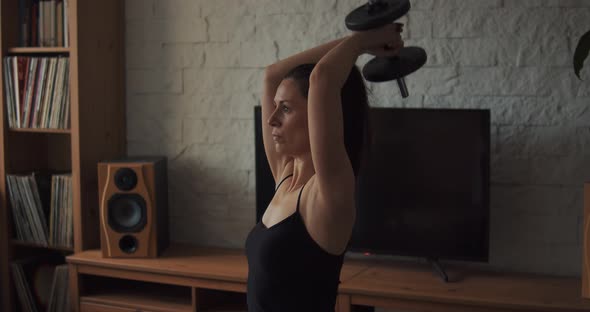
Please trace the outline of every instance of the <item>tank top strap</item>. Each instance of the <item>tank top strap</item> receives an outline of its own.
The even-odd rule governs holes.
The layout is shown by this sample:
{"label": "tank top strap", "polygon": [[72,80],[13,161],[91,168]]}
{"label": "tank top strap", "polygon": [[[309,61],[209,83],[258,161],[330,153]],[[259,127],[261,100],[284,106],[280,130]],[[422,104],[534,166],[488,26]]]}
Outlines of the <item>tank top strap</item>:
{"label": "tank top strap", "polygon": [[293,176],[293,174],[289,174],[289,175],[282,179],[277,186],[276,185],[275,192],[276,192],[283,182],[288,178],[292,176]]}
{"label": "tank top strap", "polygon": [[301,196],[304,188],[305,187],[305,183],[301,188],[301,189],[298,196],[297,204],[296,209],[296,213],[299,213],[300,201]]}

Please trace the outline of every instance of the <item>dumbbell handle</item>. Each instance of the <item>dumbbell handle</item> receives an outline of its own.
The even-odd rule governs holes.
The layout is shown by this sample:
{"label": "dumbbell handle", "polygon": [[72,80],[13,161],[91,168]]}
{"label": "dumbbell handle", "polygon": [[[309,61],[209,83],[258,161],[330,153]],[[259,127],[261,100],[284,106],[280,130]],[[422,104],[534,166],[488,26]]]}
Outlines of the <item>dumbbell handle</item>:
{"label": "dumbbell handle", "polygon": [[[409,94],[406,83],[405,82],[405,78],[403,77],[401,77],[396,79],[401,94],[403,98],[405,98],[409,96]],[[395,55],[397,56],[393,56],[391,59],[399,60],[399,56]]]}
{"label": "dumbbell handle", "polygon": [[[401,93],[403,98],[407,98],[410,94],[408,91],[408,87],[406,85],[406,79],[405,81],[404,77],[401,77],[396,79],[397,83],[397,85],[399,88],[400,93]],[[391,59],[396,59],[394,60],[399,61],[399,56],[396,55],[396,56],[391,57]],[[386,49],[388,48],[387,46]]]}
{"label": "dumbbell handle", "polygon": [[402,77],[396,79],[401,94],[403,98],[405,98],[409,96],[409,94],[405,81],[404,77]]}

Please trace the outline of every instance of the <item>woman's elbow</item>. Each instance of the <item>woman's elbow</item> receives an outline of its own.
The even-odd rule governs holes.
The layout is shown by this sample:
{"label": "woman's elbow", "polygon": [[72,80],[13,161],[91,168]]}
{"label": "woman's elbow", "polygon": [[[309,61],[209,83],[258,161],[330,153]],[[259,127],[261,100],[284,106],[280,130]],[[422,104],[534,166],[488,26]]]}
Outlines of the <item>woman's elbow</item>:
{"label": "woman's elbow", "polygon": [[323,65],[316,65],[309,78],[310,87],[312,86],[323,89],[333,88],[337,89],[341,88],[344,82],[337,76],[339,76],[336,69]]}
{"label": "woman's elbow", "polygon": [[275,64],[272,64],[265,67],[264,72],[264,79],[267,81],[271,80],[275,80],[279,78],[277,72],[277,70]]}
{"label": "woman's elbow", "polygon": [[325,85],[333,81],[332,72],[329,67],[321,64],[317,64],[314,68],[311,74],[309,79],[310,85]]}

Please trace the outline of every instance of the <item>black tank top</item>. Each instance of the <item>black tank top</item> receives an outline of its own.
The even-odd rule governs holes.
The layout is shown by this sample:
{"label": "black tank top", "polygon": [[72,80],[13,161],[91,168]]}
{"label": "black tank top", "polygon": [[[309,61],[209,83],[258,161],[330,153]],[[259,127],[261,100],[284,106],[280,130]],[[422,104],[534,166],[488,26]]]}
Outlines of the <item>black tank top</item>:
{"label": "black tank top", "polygon": [[[299,204],[304,185],[300,189],[295,213],[276,224],[268,228],[260,221],[251,231],[246,240],[246,251],[248,262],[247,301],[249,312],[288,312],[292,311],[303,312],[334,312],[340,275],[344,254],[334,255],[327,252],[316,243],[308,232],[299,211]],[[289,175],[280,182],[276,189],[288,178],[293,175]]]}

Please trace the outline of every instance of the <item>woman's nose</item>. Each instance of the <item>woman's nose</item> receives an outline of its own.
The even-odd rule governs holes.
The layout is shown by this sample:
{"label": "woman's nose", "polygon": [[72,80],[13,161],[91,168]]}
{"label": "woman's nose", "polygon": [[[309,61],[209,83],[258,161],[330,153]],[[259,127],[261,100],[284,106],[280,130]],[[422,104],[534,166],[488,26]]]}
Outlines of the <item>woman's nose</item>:
{"label": "woman's nose", "polygon": [[268,120],[268,124],[273,127],[278,127],[280,125],[280,121],[278,119],[276,115],[277,115],[277,110],[273,111]]}

